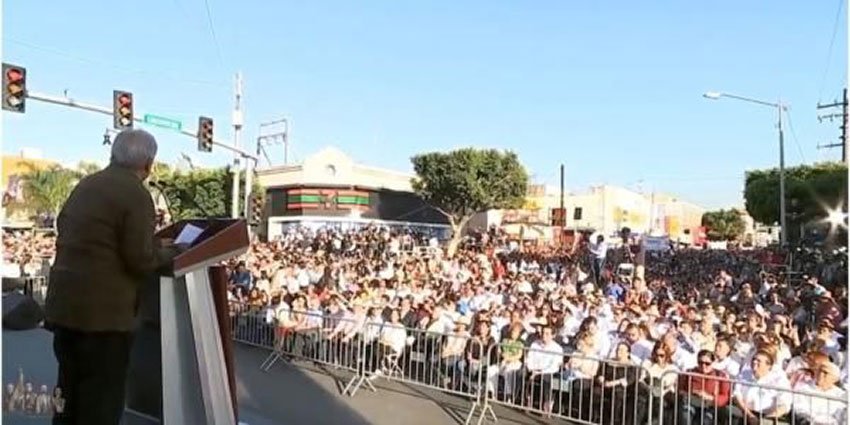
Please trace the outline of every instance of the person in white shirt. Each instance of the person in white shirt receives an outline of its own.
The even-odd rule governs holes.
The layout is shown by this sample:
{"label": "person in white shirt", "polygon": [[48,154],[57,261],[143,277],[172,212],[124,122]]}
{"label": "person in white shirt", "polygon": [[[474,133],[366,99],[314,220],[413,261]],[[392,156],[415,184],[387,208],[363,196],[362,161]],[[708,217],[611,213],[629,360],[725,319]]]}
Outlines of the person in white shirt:
{"label": "person in white shirt", "polygon": [[735,379],[739,374],[741,366],[731,355],[731,343],[726,339],[718,339],[714,347],[715,361],[712,367],[716,370],[724,372],[731,379]]}
{"label": "person in white shirt", "polygon": [[[651,356],[653,345],[649,340],[641,337],[641,331],[639,326],[631,322],[626,328],[619,342],[627,343],[630,348],[631,357],[635,363],[639,364]],[[616,342],[609,351],[607,358],[612,358],[616,353],[618,344]]]}
{"label": "person in white shirt", "polygon": [[827,361],[817,369],[814,381],[800,381],[794,388],[792,413],[793,423],[825,425],[847,424],[847,407],[846,403],[847,393],[836,385],[839,379],[840,371],[839,367],[833,363]]}
{"label": "person in white shirt", "polygon": [[407,336],[407,332],[400,320],[400,315],[399,310],[393,309],[390,313],[389,322],[385,323],[381,331],[379,343],[386,348],[390,349],[392,354],[399,355],[402,353],[406,344]]}
{"label": "person in white shirt", "polygon": [[533,406],[535,401],[539,401],[544,412],[552,412],[552,376],[561,370],[564,359],[563,347],[554,341],[552,328],[548,325],[544,325],[541,330],[541,339],[532,343],[527,353],[525,362],[528,373],[527,381],[528,383],[527,394],[529,394],[527,402]]}
{"label": "person in white shirt", "polygon": [[788,412],[792,403],[791,387],[786,375],[781,371],[772,371],[774,360],[770,353],[760,349],[754,355],[751,361],[751,368],[744,370],[739,378],[740,383],[736,384],[732,395],[733,397],[732,415],[742,419],[748,423],[759,423],[760,420],[780,418]]}
{"label": "person in white shirt", "polygon": [[592,269],[593,273],[593,279],[599,284],[601,280],[601,272],[607,255],[608,245],[604,240],[604,236],[599,235],[595,243],[590,243],[590,251],[593,257],[593,265]]}

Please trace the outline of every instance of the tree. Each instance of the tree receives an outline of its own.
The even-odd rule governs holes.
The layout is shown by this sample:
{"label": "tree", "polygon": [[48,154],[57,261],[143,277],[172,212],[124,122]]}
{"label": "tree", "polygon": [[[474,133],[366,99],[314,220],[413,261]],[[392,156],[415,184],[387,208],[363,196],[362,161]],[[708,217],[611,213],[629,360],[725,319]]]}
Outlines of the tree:
{"label": "tree", "polygon": [[78,172],[55,165],[47,168],[38,168],[30,165],[29,170],[21,175],[23,192],[23,201],[14,206],[15,208],[24,209],[36,215],[45,215],[55,219],[80,177]]}
{"label": "tree", "polygon": [[[845,163],[829,162],[810,165],[803,165],[786,169],[786,205],[789,230],[793,232],[799,225],[826,217],[830,208],[840,207],[847,199],[848,169]],[[747,212],[757,221],[766,224],[780,222],[779,205],[779,174],[777,168],[763,170],[753,170],[746,173],[744,194]]]}
{"label": "tree", "polygon": [[[196,169],[186,172],[172,169],[167,166],[158,164],[152,177],[157,180],[162,188],[162,194],[166,199],[166,203],[174,220],[202,217],[230,217],[232,173],[226,167],[211,169]],[[255,182],[252,193],[261,193],[261,188]],[[244,211],[244,199],[240,199],[240,211]],[[241,176],[240,184],[244,187],[244,176]]]}
{"label": "tree", "polygon": [[745,228],[745,224],[740,211],[734,208],[728,210],[722,209],[715,211],[706,212],[702,217],[702,225],[706,227],[707,239],[714,241],[730,241],[737,240],[744,232]]}
{"label": "tree", "polygon": [[94,162],[84,161],[80,161],[77,166],[76,172],[77,171],[81,177],[86,176],[92,174],[101,170],[101,166]]}
{"label": "tree", "polygon": [[524,204],[527,187],[528,175],[515,153],[489,149],[480,149],[466,148],[445,153],[435,152],[418,155],[411,158],[417,177],[411,181],[415,192],[448,218],[453,230],[453,235],[446,252],[450,257],[454,254],[468,222],[474,214],[492,209],[508,209],[519,208]]}

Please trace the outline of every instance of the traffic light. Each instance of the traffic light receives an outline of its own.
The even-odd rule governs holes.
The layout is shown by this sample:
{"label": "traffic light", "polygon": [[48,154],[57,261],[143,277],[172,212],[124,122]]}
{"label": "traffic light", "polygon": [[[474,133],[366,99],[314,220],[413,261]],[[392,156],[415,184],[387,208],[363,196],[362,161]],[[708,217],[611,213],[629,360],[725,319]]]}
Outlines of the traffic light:
{"label": "traffic light", "polygon": [[263,202],[262,198],[259,194],[255,194],[252,198],[252,209],[251,222],[254,224],[258,224],[262,222],[263,214]]}
{"label": "traffic light", "polygon": [[565,218],[565,209],[561,208],[552,208],[551,211],[551,226],[558,227],[564,227],[566,223]]}
{"label": "traffic light", "polygon": [[213,144],[213,119],[206,117],[199,117],[198,134],[197,136],[198,140],[198,150],[202,152],[211,152]]}
{"label": "traffic light", "polygon": [[119,130],[132,129],[134,121],[133,110],[133,97],[132,93],[118,90],[113,90],[113,125],[114,129]]}
{"label": "traffic light", "polygon": [[25,113],[26,83],[26,68],[4,63],[2,64],[3,80],[2,109],[7,111],[21,113]]}

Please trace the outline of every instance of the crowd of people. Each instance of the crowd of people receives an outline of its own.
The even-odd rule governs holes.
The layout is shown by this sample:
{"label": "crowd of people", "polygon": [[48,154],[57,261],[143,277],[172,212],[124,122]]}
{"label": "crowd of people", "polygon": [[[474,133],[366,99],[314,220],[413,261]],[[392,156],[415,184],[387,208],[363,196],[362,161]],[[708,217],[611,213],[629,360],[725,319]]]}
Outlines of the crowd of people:
{"label": "crowd of people", "polygon": [[50,233],[26,229],[4,229],[2,238],[3,244],[3,277],[32,277],[45,275],[55,251],[55,239]]}
{"label": "crowd of people", "polygon": [[[645,394],[651,389],[670,420],[725,415],[747,423],[757,418],[793,417],[797,423],[845,423],[846,405],[832,399],[844,399],[847,382],[847,271],[833,264],[847,259],[839,254],[803,264],[796,274],[775,265],[775,250],[727,251],[686,249],[661,252],[643,252],[629,247],[605,249],[598,272],[593,271],[594,260],[600,258],[592,240],[564,247],[513,245],[498,228],[468,237],[451,257],[439,247],[417,245],[407,233],[373,226],[361,230],[297,229],[274,241],[254,244],[246,256],[232,263],[230,300],[238,334],[244,318],[261,317],[271,344],[289,356],[329,354],[344,363],[361,365],[376,377],[385,371],[384,354],[391,353],[403,363],[424,352],[421,370],[404,370],[431,384],[454,390],[466,384],[454,380],[458,370],[486,374],[485,389],[500,401],[531,406],[543,412],[566,414],[565,402],[554,395],[553,387],[568,393],[595,391],[612,397],[589,396],[605,406],[583,406],[585,413],[633,408],[637,415],[608,415],[608,422],[639,421],[647,416]],[[631,273],[618,273],[620,262],[638,262]],[[803,403],[797,391],[817,395]],[[698,397],[700,404],[681,402]]]}
{"label": "crowd of people", "polygon": [[[245,318],[260,318],[269,345],[291,356],[320,353],[367,368],[374,378],[386,372],[385,354],[410,363],[414,353],[425,353],[418,370],[404,370],[414,378],[451,390],[470,385],[455,377],[484,374],[485,390],[504,403],[528,405],[543,412],[568,415],[565,401],[554,394],[594,392],[592,406],[579,403],[582,414],[598,413],[591,419],[611,423],[640,423],[647,415],[646,393],[656,394],[654,408],[668,411],[667,419],[684,423],[701,418],[728,417],[747,423],[758,417],[792,417],[796,423],[827,424],[845,422],[847,405],[833,400],[845,398],[848,381],[847,336],[847,251],[797,250],[793,269],[784,266],[789,253],[776,250],[711,250],[689,249],[647,252],[633,246],[611,247],[589,240],[563,246],[518,244],[496,227],[467,237],[452,256],[434,238],[408,230],[369,226],[352,230],[296,228],[269,242],[253,242],[247,254],[230,262],[229,298],[237,336]],[[37,276],[49,265],[53,238],[32,232],[7,232],[4,238],[5,263],[17,266],[19,276]],[[820,396],[803,400],[799,392]],[[633,263],[626,274],[619,265]],[[618,409],[636,414],[610,414]],[[349,347],[366,347],[362,353]]]}
{"label": "crowd of people", "polygon": [[35,389],[35,385],[31,382],[25,382],[23,370],[19,370],[18,378],[17,382],[7,384],[4,395],[3,409],[5,413],[15,413],[27,415],[44,416],[51,416],[55,413],[61,414],[64,410],[66,402],[62,395],[61,389],[55,386],[51,394],[48,390],[48,385],[40,385],[38,393]]}

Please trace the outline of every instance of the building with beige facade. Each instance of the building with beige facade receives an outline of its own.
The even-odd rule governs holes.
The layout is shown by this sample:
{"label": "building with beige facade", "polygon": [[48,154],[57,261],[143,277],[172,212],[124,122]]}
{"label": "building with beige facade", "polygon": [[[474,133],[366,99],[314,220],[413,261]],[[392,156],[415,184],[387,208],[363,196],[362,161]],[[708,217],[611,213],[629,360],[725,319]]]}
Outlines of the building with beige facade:
{"label": "building with beige facade", "polygon": [[[671,195],[659,193],[645,194],[622,187],[611,185],[591,186],[586,192],[566,193],[564,197],[564,205],[566,212],[565,231],[597,232],[609,236],[616,236],[622,227],[628,227],[635,233],[665,236],[677,242],[688,244],[694,243],[702,233],[701,221],[704,208]],[[512,233],[517,233],[522,230],[524,239],[545,238],[553,239],[558,232],[551,227],[551,211],[560,206],[560,197],[558,189],[544,187],[540,185],[529,185],[526,203],[522,210],[492,211],[478,215],[472,223],[473,227],[481,228],[493,224],[505,226],[510,231],[511,227],[516,228]]]}
{"label": "building with beige facade", "polygon": [[413,193],[411,182],[414,175],[357,163],[341,151],[332,147],[328,147],[307,158],[300,164],[274,167],[257,171],[258,181],[266,195],[267,237],[273,238],[295,225],[352,227],[372,223],[396,226],[413,227],[422,230],[433,231],[443,238],[449,227],[446,217],[427,204]]}

